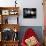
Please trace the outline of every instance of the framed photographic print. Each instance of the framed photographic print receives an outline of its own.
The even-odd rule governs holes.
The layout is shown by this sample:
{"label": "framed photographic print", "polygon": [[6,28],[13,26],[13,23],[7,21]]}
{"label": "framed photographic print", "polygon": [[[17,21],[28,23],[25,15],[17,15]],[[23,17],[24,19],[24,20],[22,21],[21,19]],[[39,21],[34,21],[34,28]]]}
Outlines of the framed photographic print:
{"label": "framed photographic print", "polygon": [[36,8],[23,8],[23,18],[36,18],[36,13],[37,15],[36,11]]}
{"label": "framed photographic print", "polygon": [[16,15],[18,12],[15,10],[10,10],[9,13],[11,15]]}
{"label": "framed photographic print", "polygon": [[2,10],[2,15],[9,15],[9,10]]}

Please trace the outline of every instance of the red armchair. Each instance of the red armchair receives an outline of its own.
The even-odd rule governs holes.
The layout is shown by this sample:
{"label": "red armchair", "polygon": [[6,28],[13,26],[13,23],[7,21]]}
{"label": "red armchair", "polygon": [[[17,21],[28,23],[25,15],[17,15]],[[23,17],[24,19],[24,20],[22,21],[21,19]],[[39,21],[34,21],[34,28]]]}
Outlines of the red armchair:
{"label": "red armchair", "polygon": [[[27,31],[25,32],[24,37],[22,38],[21,46],[32,46],[32,45],[27,45],[29,43],[29,44],[32,44],[29,42],[26,43],[25,41],[29,41],[36,38],[36,40],[33,40],[36,41],[36,44],[34,46],[41,46],[40,42],[37,40],[37,36],[36,33],[33,31],[33,29],[30,28],[28,29],[27,29]],[[33,38],[33,37],[35,37]],[[29,40],[29,39],[31,39]],[[28,39],[28,40],[27,40]],[[33,41],[32,41],[33,42]]]}

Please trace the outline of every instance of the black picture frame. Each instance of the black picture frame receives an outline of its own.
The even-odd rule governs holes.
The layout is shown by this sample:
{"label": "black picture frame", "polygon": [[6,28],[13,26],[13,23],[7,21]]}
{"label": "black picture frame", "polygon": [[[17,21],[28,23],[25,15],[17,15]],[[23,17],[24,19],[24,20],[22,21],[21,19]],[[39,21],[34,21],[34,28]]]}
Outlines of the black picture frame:
{"label": "black picture frame", "polygon": [[36,18],[36,13],[37,15],[36,11],[37,13],[36,8],[23,8],[23,18]]}

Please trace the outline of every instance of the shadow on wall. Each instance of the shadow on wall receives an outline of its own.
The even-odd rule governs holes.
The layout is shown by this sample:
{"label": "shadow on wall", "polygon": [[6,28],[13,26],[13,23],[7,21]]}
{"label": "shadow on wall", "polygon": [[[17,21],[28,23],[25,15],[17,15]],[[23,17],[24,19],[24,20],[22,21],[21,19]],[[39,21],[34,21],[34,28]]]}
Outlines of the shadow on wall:
{"label": "shadow on wall", "polygon": [[22,39],[25,32],[28,28],[32,28],[34,31],[35,32],[36,32],[38,38],[41,43],[43,43],[43,33],[42,26],[21,26],[20,29],[19,35],[20,43]]}

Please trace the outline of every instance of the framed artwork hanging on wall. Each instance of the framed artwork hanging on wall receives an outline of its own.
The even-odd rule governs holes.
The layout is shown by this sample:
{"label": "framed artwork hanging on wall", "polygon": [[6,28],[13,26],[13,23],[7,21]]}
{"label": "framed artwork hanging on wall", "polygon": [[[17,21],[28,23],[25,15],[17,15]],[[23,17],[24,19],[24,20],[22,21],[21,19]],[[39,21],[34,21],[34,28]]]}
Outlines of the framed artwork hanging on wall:
{"label": "framed artwork hanging on wall", "polygon": [[23,18],[36,18],[36,13],[37,15],[36,11],[36,8],[23,8]]}

